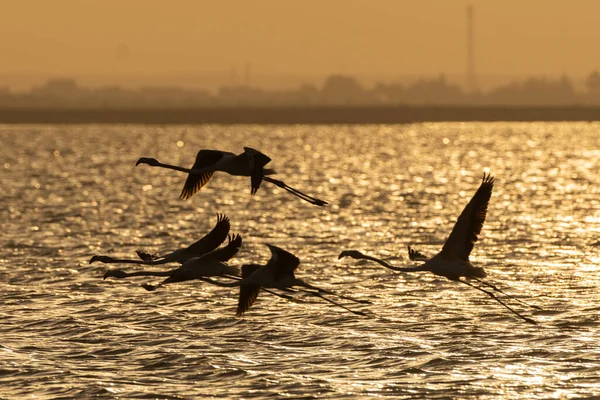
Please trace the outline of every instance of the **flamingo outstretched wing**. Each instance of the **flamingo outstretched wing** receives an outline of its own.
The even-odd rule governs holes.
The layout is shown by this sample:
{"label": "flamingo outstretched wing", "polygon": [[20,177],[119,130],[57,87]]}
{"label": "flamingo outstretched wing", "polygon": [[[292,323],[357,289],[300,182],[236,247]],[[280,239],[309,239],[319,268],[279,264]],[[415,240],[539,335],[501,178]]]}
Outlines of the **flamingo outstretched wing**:
{"label": "flamingo outstretched wing", "polygon": [[274,281],[278,281],[282,277],[290,274],[293,276],[294,272],[300,264],[300,259],[293,254],[274,245],[266,244],[272,253],[271,258],[265,268],[269,268],[274,277]]}
{"label": "flamingo outstretched wing", "polygon": [[157,259],[161,257],[160,256],[156,254],[147,253],[147,252],[140,250],[136,250],[136,253],[141,260],[144,261],[152,261]]}
{"label": "flamingo outstretched wing", "polygon": [[[239,294],[237,310],[236,311],[236,316],[240,317],[253,305],[256,300],[261,289],[261,285],[241,285]],[[263,267],[259,265],[252,264],[248,265],[243,265],[241,269],[242,279],[247,278],[260,268]]]}
{"label": "flamingo outstretched wing", "polygon": [[238,252],[242,244],[242,239],[241,235],[237,234],[233,234],[228,236],[229,241],[227,245],[221,248],[218,248],[210,253],[211,257],[215,258],[217,260],[222,262],[226,262],[235,256]]}
{"label": "flamingo outstretched wing", "polygon": [[189,173],[180,196],[183,201],[190,198],[206,184],[214,174],[214,170],[210,170],[209,168],[221,160],[227,153],[219,150],[200,150],[197,154],[195,162],[191,170],[198,169],[206,169],[206,172],[198,173]]}
{"label": "flamingo outstretched wing", "polygon": [[197,256],[203,255],[213,251],[219,247],[228,237],[230,229],[230,222],[227,216],[223,214],[217,214],[217,222],[212,230],[202,238],[187,247],[186,251]]}
{"label": "flamingo outstretched wing", "polygon": [[441,251],[440,254],[447,258],[458,258],[467,261],[476,241],[483,227],[486,217],[489,201],[491,197],[494,182],[494,178],[490,175],[484,173],[481,185],[462,212],[454,226]]}
{"label": "flamingo outstretched wing", "polygon": [[409,259],[412,261],[427,261],[428,257],[424,255],[424,254],[408,245],[408,249]]}
{"label": "flamingo outstretched wing", "polygon": [[257,150],[248,147],[244,147],[244,153],[248,158],[249,163],[250,167],[251,185],[251,194],[254,195],[258,190],[262,182],[264,174],[264,166],[269,163],[271,159],[263,153]]}

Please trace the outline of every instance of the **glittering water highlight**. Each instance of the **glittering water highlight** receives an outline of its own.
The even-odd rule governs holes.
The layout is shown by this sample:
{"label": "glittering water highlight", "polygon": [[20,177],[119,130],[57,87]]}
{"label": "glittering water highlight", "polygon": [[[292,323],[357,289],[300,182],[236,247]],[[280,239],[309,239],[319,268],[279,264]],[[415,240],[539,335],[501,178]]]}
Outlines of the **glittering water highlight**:
{"label": "glittering water highlight", "polygon": [[[351,398],[372,396],[410,398],[565,398],[598,394],[600,369],[599,296],[600,226],[600,124],[592,123],[438,124],[347,126],[1,126],[2,145],[2,254],[0,258],[0,355],[0,397],[72,398],[77,397],[246,398],[282,397]],[[232,264],[265,263],[270,254],[264,243],[272,243],[296,254],[302,261],[297,276],[328,289],[372,301],[374,305],[348,305],[373,314],[373,318],[360,318],[310,297],[296,304],[262,293],[253,308],[242,318],[234,318],[238,291],[190,281],[150,293],[138,286],[150,279],[102,280],[107,265],[87,263],[93,253],[132,257],[136,248],[161,253],[192,243],[213,227],[217,212],[229,215],[233,230],[245,238],[242,250]],[[473,263],[485,268],[491,281],[545,310],[521,310],[541,325],[526,325],[481,293],[430,274],[397,274],[370,263],[336,259],[342,249],[357,249],[401,266],[412,265],[405,252],[409,244],[430,255],[439,251],[457,217],[478,186],[484,170],[497,177],[486,223],[472,254]],[[250,179],[218,174],[188,202],[177,199],[186,175],[135,164],[140,155],[190,167],[199,148],[211,148],[239,152],[244,145],[259,149],[273,158],[271,165],[288,184],[332,203],[325,208],[311,206],[275,187],[263,185],[256,196],[250,196]]]}

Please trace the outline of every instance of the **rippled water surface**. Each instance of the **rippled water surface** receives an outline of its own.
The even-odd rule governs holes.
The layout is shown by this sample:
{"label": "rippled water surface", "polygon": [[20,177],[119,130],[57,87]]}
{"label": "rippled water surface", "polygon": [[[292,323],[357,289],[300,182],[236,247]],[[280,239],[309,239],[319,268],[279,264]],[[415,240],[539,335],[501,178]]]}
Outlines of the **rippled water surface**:
{"label": "rippled water surface", "polygon": [[[0,126],[2,252],[0,256],[0,398],[150,397],[173,398],[258,398],[275,397],[352,398],[372,396],[404,398],[558,398],[585,397],[600,393],[600,177],[600,124],[591,123],[463,124],[368,126]],[[132,258],[136,249],[164,252],[185,246],[210,231],[219,212],[231,218],[232,231],[241,233],[245,244],[232,264],[263,263],[270,257],[265,243],[276,244],[296,254],[303,261],[296,276],[328,289],[374,302],[370,305],[344,303],[372,317],[359,317],[308,296],[294,303],[263,293],[245,317],[235,318],[237,290],[191,281],[148,293],[139,284],[160,278],[101,279],[109,265],[87,262],[94,253]],[[341,249],[358,249],[400,266],[411,266],[405,251],[409,243],[428,255],[438,252],[457,217],[479,185],[484,170],[497,177],[485,227],[472,255],[473,263],[487,269],[489,281],[544,309],[538,312],[516,304],[515,308],[539,322],[537,326],[524,323],[479,291],[426,273],[398,274],[371,263],[350,259],[336,260]],[[266,183],[251,198],[249,179],[219,174],[188,202],[177,199],[186,175],[135,163],[140,156],[154,157],[166,163],[190,166],[201,147],[241,152],[243,146],[256,147],[272,157],[271,165],[287,183],[332,203],[326,208],[313,207]]]}

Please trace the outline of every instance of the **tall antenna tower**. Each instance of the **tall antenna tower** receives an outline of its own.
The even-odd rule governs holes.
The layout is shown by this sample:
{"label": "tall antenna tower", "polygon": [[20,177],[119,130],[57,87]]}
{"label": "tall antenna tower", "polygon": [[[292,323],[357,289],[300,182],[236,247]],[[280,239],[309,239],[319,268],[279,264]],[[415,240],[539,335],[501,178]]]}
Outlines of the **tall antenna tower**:
{"label": "tall antenna tower", "polygon": [[466,76],[467,88],[469,92],[473,92],[478,89],[476,80],[475,67],[474,42],[474,36],[473,21],[474,15],[473,11],[473,7],[470,3],[466,8],[467,16],[467,63]]}

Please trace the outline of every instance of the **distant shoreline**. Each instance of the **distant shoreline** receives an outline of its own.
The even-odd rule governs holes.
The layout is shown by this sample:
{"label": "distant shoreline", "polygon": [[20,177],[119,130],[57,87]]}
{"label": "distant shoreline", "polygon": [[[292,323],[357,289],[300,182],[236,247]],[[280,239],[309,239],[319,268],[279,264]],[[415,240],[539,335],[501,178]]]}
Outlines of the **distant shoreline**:
{"label": "distant shoreline", "polygon": [[196,108],[85,109],[15,108],[0,108],[0,123],[5,124],[394,124],[399,123],[480,121],[484,122],[503,121],[513,122],[542,121],[600,121],[600,106],[538,106],[534,107],[498,106],[324,106],[314,107],[230,107]]}

